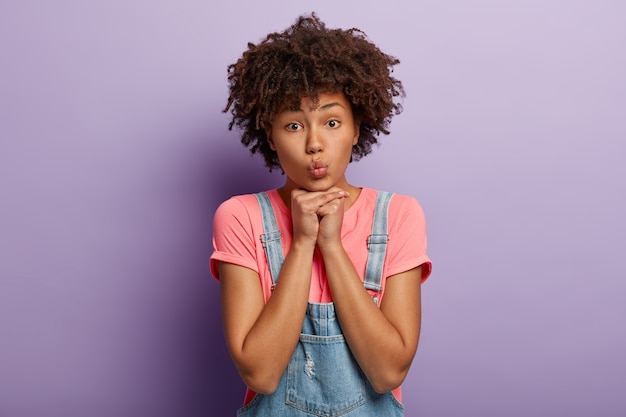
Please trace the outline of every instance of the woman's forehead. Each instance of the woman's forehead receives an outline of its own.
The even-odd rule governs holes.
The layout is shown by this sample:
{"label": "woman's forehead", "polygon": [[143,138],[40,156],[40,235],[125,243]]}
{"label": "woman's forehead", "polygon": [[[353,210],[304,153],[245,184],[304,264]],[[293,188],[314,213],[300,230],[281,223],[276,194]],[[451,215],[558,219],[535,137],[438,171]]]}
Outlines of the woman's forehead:
{"label": "woman's forehead", "polygon": [[351,108],[351,104],[343,92],[324,92],[312,97],[307,95],[302,95],[298,100],[294,99],[286,102],[281,105],[278,110],[278,113],[289,111],[297,112],[298,111],[309,111],[324,110],[337,105],[344,107]]}

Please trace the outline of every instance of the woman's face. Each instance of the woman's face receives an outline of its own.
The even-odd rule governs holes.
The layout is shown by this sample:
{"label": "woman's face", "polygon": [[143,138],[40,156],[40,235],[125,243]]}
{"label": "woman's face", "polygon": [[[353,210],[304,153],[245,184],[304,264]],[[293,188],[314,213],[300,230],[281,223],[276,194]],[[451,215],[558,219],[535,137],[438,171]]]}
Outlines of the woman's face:
{"label": "woman's face", "polygon": [[312,100],[303,96],[298,109],[285,108],[275,115],[266,131],[271,149],[277,152],[279,162],[287,178],[287,192],[297,188],[312,191],[324,191],[334,186],[347,187],[345,172],[352,153],[352,147],[358,142],[359,127],[354,118],[350,103],[342,92],[330,94],[320,94],[318,106],[314,108]]}

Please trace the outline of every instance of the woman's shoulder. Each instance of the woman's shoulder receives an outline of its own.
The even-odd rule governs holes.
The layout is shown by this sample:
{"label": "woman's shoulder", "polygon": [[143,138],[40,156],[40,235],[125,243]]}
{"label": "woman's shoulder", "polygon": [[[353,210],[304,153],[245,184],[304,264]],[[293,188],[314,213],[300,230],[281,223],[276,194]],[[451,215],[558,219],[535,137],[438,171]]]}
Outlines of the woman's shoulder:
{"label": "woman's shoulder", "polygon": [[416,198],[412,196],[391,191],[380,190],[364,187],[361,191],[365,201],[366,201],[374,205],[380,193],[388,193],[392,195],[390,202],[389,209],[391,211],[403,211],[407,210],[411,211],[415,210],[422,211],[421,205]]}
{"label": "woman's shoulder", "polygon": [[[254,223],[261,217],[260,212],[260,208],[256,193],[252,193],[248,194],[235,195],[222,202],[218,207],[215,213],[214,220],[216,223],[234,221],[249,223],[250,222]],[[266,192],[272,201],[275,190],[264,191]]]}
{"label": "woman's shoulder", "polygon": [[244,194],[242,195],[236,195],[229,198],[221,203],[218,207],[216,211],[216,217],[228,215],[233,215],[237,216],[248,212],[256,206],[258,206],[256,198],[254,194]]}
{"label": "woman's shoulder", "polygon": [[[229,198],[221,203],[218,207],[217,211],[239,211],[243,209],[247,211],[252,210],[257,211],[259,207],[257,196],[258,193],[251,193],[247,194],[235,195]],[[270,196],[270,200],[274,200],[274,195],[278,192],[275,190],[268,190],[263,192]]]}

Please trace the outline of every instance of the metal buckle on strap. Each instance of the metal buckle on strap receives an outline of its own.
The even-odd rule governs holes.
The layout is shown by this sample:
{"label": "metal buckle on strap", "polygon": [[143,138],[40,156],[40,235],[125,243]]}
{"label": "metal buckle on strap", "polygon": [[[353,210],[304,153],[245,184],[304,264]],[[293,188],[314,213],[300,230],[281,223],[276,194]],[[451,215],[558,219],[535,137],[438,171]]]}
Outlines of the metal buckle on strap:
{"label": "metal buckle on strap", "polygon": [[368,250],[371,244],[386,244],[389,240],[389,238],[387,234],[373,234],[369,236],[368,236],[367,240],[368,246]]}

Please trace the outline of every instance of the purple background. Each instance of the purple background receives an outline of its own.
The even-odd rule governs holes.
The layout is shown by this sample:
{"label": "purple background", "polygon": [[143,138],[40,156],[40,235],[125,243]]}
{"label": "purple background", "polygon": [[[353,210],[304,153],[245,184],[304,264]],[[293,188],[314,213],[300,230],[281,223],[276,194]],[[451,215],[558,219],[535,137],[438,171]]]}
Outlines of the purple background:
{"label": "purple background", "polygon": [[626,325],[625,185],[626,127],[626,3],[618,0],[426,1],[355,2],[321,1],[206,2],[197,0],[53,1],[4,1],[0,2],[0,417],[231,416],[242,401],[243,387],[225,350],[219,314],[219,288],[208,270],[212,214],[219,203],[231,195],[280,185],[280,174],[267,175],[260,158],[251,158],[225,126],[226,66],[236,60],[248,42],[293,23],[297,15],[314,9],[330,27],[360,27],[385,51],[402,59],[396,73],[406,86],[405,112],[394,120],[391,134],[373,154],[349,168],[352,183],[397,191],[418,197],[426,212],[434,273],[423,289],[424,319],[420,349],[404,387],[407,416],[626,416]]}

